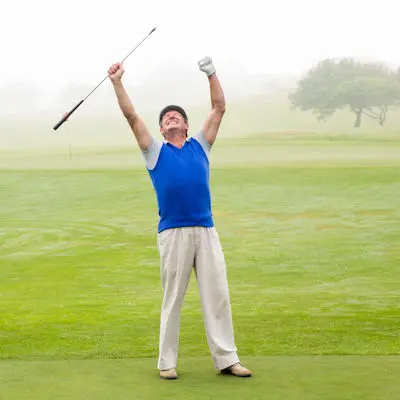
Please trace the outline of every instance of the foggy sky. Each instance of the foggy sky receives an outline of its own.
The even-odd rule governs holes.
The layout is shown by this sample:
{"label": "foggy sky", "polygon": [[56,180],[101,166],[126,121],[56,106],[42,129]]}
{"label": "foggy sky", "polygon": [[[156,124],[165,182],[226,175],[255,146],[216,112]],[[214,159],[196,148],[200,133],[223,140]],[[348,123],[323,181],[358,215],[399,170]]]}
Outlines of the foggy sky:
{"label": "foggy sky", "polygon": [[[212,57],[224,90],[229,110],[225,118],[223,135],[234,135],[249,131],[260,132],[299,128],[297,124],[288,126],[286,117],[279,118],[279,110],[271,109],[268,119],[264,115],[269,96],[294,86],[299,76],[322,59],[329,57],[353,57],[400,65],[397,30],[398,18],[396,0],[334,0],[282,0],[273,2],[265,0],[228,1],[158,0],[135,1],[71,0],[64,2],[53,0],[16,0],[2,3],[0,30],[2,41],[2,61],[0,65],[0,148],[15,146],[61,146],[63,136],[53,134],[52,126],[107,75],[108,66],[124,58],[155,26],[156,31],[126,60],[124,82],[139,113],[145,113],[153,130],[157,133],[156,117],[160,109],[167,104],[176,103],[188,108],[194,126],[200,125],[209,109],[209,91],[205,75],[198,70],[197,61],[206,54]],[[110,126],[103,129],[104,141],[116,142],[118,136],[131,138],[126,125],[121,117],[110,82],[104,82],[91,99],[79,109],[62,132],[68,132],[68,140],[85,140],[93,146],[92,130],[96,135],[95,143],[99,143],[99,125],[95,123],[99,117],[113,117],[114,136],[110,135]],[[238,99],[249,107],[245,113],[233,103]],[[42,126],[32,127],[30,120],[41,120]],[[92,120],[92,125],[84,125],[80,119]],[[281,108],[289,108],[281,99]],[[308,131],[321,127],[307,126]]]}
{"label": "foggy sky", "polygon": [[157,70],[165,71],[166,76],[171,65],[187,66],[196,70],[198,59],[205,55],[211,55],[222,76],[236,71],[244,75],[251,73],[301,73],[323,58],[349,56],[370,58],[400,65],[400,54],[398,47],[396,0],[367,1],[357,0],[282,0],[274,2],[259,0],[250,0],[238,2],[215,0],[192,1],[176,0],[163,1],[159,0],[134,1],[72,0],[65,2],[46,0],[3,2],[0,30],[2,41],[2,62],[0,68],[0,84],[22,81],[38,84],[46,91],[57,91],[63,85],[70,83],[97,84],[105,75],[109,65],[127,55],[154,26],[158,29],[125,61],[127,83],[136,84],[151,80]]}

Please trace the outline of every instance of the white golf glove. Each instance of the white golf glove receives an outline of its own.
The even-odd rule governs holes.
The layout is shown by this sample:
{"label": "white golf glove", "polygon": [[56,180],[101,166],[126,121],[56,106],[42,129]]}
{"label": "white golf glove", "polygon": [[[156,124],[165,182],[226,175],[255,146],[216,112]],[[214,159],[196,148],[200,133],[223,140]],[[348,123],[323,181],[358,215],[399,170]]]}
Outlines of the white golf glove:
{"label": "white golf glove", "polygon": [[208,77],[215,73],[216,71],[216,70],[212,62],[212,58],[207,56],[198,61],[198,65],[200,70],[207,74]]}

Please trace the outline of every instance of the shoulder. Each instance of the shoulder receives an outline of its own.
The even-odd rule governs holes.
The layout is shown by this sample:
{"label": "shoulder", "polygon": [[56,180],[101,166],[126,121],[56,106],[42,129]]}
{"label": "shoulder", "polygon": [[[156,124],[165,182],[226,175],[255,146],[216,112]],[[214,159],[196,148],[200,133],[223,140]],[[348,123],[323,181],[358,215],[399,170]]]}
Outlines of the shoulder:
{"label": "shoulder", "polygon": [[211,150],[212,146],[213,145],[210,145],[206,138],[203,130],[202,129],[199,131],[190,138],[194,140],[197,141],[195,142],[200,144],[205,154],[208,156]]}
{"label": "shoulder", "polygon": [[153,136],[151,138],[150,144],[148,148],[144,150],[142,150],[142,153],[145,159],[146,163],[146,167],[150,170],[154,169],[156,167],[161,151],[164,146],[164,143]]}

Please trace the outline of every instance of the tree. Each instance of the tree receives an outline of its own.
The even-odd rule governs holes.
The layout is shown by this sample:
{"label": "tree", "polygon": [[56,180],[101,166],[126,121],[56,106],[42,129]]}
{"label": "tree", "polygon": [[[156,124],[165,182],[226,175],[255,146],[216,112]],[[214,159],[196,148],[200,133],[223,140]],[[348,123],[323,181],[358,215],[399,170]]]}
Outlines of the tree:
{"label": "tree", "polygon": [[325,59],[309,70],[305,78],[299,81],[295,92],[290,94],[289,98],[294,108],[298,108],[302,111],[311,111],[316,114],[319,120],[324,120],[333,115],[336,111],[347,108],[355,115],[354,127],[360,127],[363,115],[376,120],[382,127],[386,121],[388,112],[400,105],[400,68],[394,71],[381,64],[375,63],[364,63],[358,62],[353,59],[343,59],[338,61],[333,59]]}

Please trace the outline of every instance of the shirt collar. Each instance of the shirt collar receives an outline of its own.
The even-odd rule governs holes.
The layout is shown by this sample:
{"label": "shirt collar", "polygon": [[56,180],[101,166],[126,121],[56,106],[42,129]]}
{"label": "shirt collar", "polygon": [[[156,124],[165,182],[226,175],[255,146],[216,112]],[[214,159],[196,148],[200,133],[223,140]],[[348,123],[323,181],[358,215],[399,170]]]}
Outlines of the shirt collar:
{"label": "shirt collar", "polygon": [[[163,143],[168,144],[170,143],[165,139],[164,138]],[[189,142],[190,138],[188,136],[185,140],[185,142]]]}

